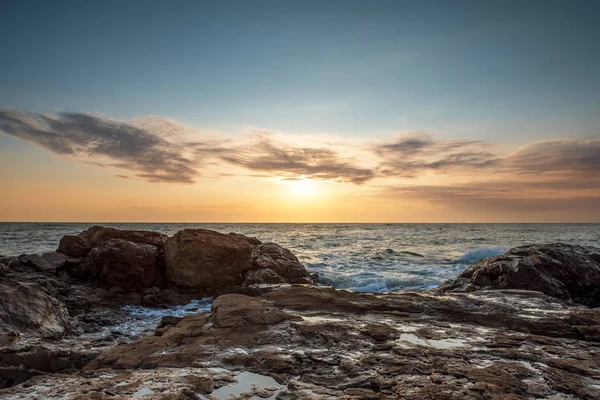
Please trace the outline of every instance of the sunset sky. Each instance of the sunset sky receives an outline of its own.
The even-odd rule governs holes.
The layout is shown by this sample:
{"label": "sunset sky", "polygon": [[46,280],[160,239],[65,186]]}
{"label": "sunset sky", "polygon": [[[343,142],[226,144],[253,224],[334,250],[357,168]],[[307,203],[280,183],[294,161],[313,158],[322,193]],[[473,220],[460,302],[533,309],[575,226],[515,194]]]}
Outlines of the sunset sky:
{"label": "sunset sky", "polygon": [[538,1],[305,1],[13,1],[3,1],[0,16],[0,221],[305,222],[600,222],[600,0]]}

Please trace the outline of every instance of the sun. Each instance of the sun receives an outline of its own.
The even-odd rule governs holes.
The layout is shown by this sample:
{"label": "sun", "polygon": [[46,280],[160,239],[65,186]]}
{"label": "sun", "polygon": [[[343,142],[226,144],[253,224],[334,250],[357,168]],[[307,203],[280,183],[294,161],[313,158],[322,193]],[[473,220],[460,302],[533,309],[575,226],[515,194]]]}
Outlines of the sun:
{"label": "sun", "polygon": [[290,182],[295,193],[301,195],[308,196],[317,194],[317,190],[316,185],[314,180],[303,178],[302,179]]}
{"label": "sun", "polygon": [[320,191],[318,187],[319,182],[304,176],[298,178],[288,179],[276,179],[275,183],[279,184],[284,185],[288,188],[288,192],[296,196],[313,196],[319,194]]}

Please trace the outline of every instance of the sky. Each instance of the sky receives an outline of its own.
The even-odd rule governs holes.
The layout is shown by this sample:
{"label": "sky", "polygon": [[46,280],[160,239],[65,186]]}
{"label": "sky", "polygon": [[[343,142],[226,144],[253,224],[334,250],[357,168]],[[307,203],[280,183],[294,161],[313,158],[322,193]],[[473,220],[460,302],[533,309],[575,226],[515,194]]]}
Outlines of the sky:
{"label": "sky", "polygon": [[600,222],[600,23],[600,2],[594,0],[410,1],[310,1],[63,1],[3,0],[0,18],[0,149],[0,221],[169,222]]}

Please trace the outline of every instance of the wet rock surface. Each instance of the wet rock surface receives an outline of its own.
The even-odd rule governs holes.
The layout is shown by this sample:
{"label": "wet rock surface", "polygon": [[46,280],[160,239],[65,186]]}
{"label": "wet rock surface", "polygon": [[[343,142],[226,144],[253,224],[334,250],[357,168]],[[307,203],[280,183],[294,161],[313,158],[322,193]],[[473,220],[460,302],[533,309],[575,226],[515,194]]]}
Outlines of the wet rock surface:
{"label": "wet rock surface", "polygon": [[443,292],[452,292],[510,288],[539,291],[551,296],[571,300],[578,303],[594,306],[600,306],[600,250],[594,248],[556,243],[549,245],[533,245],[514,248],[502,255],[482,260],[474,264],[456,278],[446,282],[438,289]]}
{"label": "wet rock surface", "polygon": [[[166,307],[186,304],[207,294],[225,290],[234,291],[237,284],[242,285],[244,272],[252,268],[252,247],[263,244],[257,239],[202,230],[185,231],[183,248],[168,253],[183,259],[189,255],[186,251],[194,251],[210,263],[200,265],[184,264],[183,269],[189,267],[190,279],[202,280],[209,276],[216,277],[208,283],[214,287],[181,287],[168,280],[166,274],[165,248],[169,238],[157,232],[124,230],[94,226],[78,235],[66,235],[61,241],[57,252],[21,255],[16,257],[0,257],[0,388],[18,384],[34,376],[45,373],[77,370],[103,351],[121,342],[129,342],[154,334],[158,317],[134,316],[126,309],[131,306]],[[230,242],[238,243],[245,255],[231,254]],[[214,242],[198,239],[205,236],[217,238]],[[231,282],[221,282],[229,275],[237,277]],[[150,327],[146,320],[155,321]],[[287,253],[284,262],[290,263]],[[177,238],[174,243],[182,244]]]}
{"label": "wet rock surface", "polygon": [[[71,322],[81,333],[56,339],[19,337],[17,332],[0,337],[0,374],[6,383],[23,383],[0,391],[0,397],[10,399],[42,398],[47,399],[226,399],[271,398],[288,399],[600,399],[600,309],[574,302],[575,296],[550,296],[540,291],[526,290],[510,282],[500,290],[491,285],[449,290],[447,284],[439,290],[372,294],[351,292],[316,286],[283,284],[242,286],[237,293],[222,295],[214,300],[211,310],[177,318],[164,318],[138,340],[122,340],[115,334],[95,335],[94,330],[125,317],[102,303],[111,295],[85,286],[94,295],[87,310],[76,304],[65,307],[76,315]],[[43,277],[50,288],[54,285],[47,269],[15,262],[8,266],[6,274]],[[589,274],[578,289],[588,294],[587,279],[593,279],[595,258],[590,252],[575,269]],[[161,291],[132,296],[140,303],[145,296],[160,297]],[[282,277],[268,262],[264,267]],[[284,264],[294,259],[278,258]],[[567,251],[580,251],[575,245]]]}
{"label": "wet rock surface", "polygon": [[0,333],[8,333],[17,332],[21,334],[33,334],[45,338],[58,338],[64,335],[70,327],[70,321],[67,309],[61,302],[47,295],[40,285],[22,283],[6,278],[0,278],[0,291],[1,295],[0,306]]}

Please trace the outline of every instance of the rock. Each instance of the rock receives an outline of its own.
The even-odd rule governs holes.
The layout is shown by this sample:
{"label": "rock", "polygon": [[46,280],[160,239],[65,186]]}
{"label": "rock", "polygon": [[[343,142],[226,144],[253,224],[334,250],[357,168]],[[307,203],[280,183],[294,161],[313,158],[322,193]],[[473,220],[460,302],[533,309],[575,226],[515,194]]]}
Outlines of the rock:
{"label": "rock", "polygon": [[301,264],[291,251],[273,243],[268,243],[255,246],[252,251],[252,265],[253,269],[270,269],[283,278],[286,283],[316,283],[312,279],[305,267]]}
{"label": "rock", "polygon": [[57,252],[72,257],[82,257],[89,253],[91,246],[80,236],[70,235],[66,235],[60,240]]}
{"label": "rock", "polygon": [[139,290],[154,286],[159,275],[157,267],[158,251],[157,247],[149,244],[141,244],[119,239],[110,239],[92,250],[89,254],[86,260],[86,270],[93,276],[98,276],[104,282],[113,286],[129,287]]}
{"label": "rock", "polygon": [[551,296],[591,306],[600,306],[600,250],[589,247],[557,243],[553,244],[525,246],[514,248],[502,255],[482,260],[474,264],[456,278],[445,282],[437,289],[441,292],[468,292],[477,290],[496,289],[518,289],[538,291]]}
{"label": "rock", "polygon": [[7,330],[3,332],[1,330],[0,333],[0,347],[4,347],[11,346],[15,344],[21,339],[21,335],[16,331],[12,330]]}
{"label": "rock", "polygon": [[251,265],[250,261],[253,248],[247,240],[233,235],[228,235],[204,229],[185,229],[168,238],[165,248],[166,271],[165,275],[167,282],[175,286],[188,289],[193,289],[206,293],[213,293],[223,288],[242,285],[245,272],[250,269]]}
{"label": "rock", "polygon": [[0,264],[0,278],[5,276],[7,271],[8,271],[8,267],[5,264],[1,263]]}
{"label": "rock", "polygon": [[98,226],[93,226],[76,236],[72,235],[65,235],[61,240],[57,252],[73,257],[83,257],[93,249],[112,239],[119,239],[139,244],[145,244],[155,246],[160,249],[164,246],[167,236],[157,232],[134,230],[123,230]]}
{"label": "rock", "polygon": [[248,286],[259,284],[276,284],[283,283],[286,281],[274,271],[268,268],[263,269],[253,270],[246,271],[245,278],[243,285]]}
{"label": "rock", "polygon": [[[99,356],[84,368],[85,375],[97,380],[112,369],[156,369],[157,373],[167,368],[216,367],[247,371],[270,376],[288,386],[276,398],[287,399],[319,398],[378,399],[500,399],[559,398],[564,394],[584,399],[596,399],[600,393],[600,344],[595,337],[585,338],[578,330],[578,326],[600,327],[600,310],[569,306],[561,301],[538,292],[493,290],[443,295],[427,292],[376,294],[355,293],[314,286],[287,287],[256,297],[224,294],[215,300],[212,312],[186,316],[161,335],[117,347]],[[49,386],[59,385],[63,378],[57,377]]]}
{"label": "rock", "polygon": [[92,247],[97,247],[108,240],[115,239],[119,239],[139,244],[145,244],[155,246],[159,248],[163,247],[167,239],[166,235],[157,232],[136,230],[123,230],[98,226],[94,226],[78,235],[81,237]]}
{"label": "rock", "polygon": [[74,264],[78,263],[78,260],[69,257],[63,254],[55,252],[46,252],[48,253],[34,254],[24,254],[19,256],[16,260],[22,265],[33,269],[39,272],[55,275],[58,269],[63,268],[68,264]]}
{"label": "rock", "polygon": [[[182,317],[172,316],[166,316],[162,317],[159,323],[156,328],[156,332],[160,331],[162,336],[162,334],[166,329],[177,326],[177,324],[181,321]],[[159,336],[161,335],[156,335]]]}
{"label": "rock", "polygon": [[236,294],[231,294],[218,297],[213,304],[212,309],[214,316],[214,323],[217,328],[225,328],[276,324],[285,320],[300,319],[299,317],[265,305],[260,298]]}
{"label": "rock", "polygon": [[231,232],[228,234],[238,238],[241,238],[248,241],[253,246],[262,244],[262,242],[257,238],[253,237],[249,237],[238,233]]}
{"label": "rock", "polygon": [[70,322],[68,312],[62,303],[55,299],[48,296],[39,285],[31,284],[25,284],[6,278],[0,278],[0,323],[0,329],[17,332],[21,334],[29,334],[45,338],[58,338],[64,335],[70,327]]}

